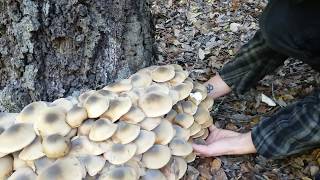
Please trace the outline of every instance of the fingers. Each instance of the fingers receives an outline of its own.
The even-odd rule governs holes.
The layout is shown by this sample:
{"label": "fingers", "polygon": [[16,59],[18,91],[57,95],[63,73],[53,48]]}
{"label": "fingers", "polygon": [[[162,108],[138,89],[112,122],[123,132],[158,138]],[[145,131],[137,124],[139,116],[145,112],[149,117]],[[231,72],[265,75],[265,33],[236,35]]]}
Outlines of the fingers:
{"label": "fingers", "polygon": [[214,125],[213,125],[209,127],[210,132],[214,131],[215,129],[219,129]]}

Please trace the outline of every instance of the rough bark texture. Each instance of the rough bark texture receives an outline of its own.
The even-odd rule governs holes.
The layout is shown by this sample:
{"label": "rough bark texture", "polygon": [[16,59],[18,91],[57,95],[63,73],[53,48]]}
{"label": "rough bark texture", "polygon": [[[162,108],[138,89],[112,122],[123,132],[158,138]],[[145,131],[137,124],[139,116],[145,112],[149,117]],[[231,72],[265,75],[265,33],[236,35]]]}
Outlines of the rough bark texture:
{"label": "rough bark texture", "polygon": [[18,111],[31,101],[42,100],[51,101],[59,97],[75,94],[84,89],[95,89],[114,81],[126,77],[140,68],[150,65],[153,60],[153,43],[151,15],[148,9],[148,3],[144,0],[25,0],[0,0],[0,110],[14,112]]}

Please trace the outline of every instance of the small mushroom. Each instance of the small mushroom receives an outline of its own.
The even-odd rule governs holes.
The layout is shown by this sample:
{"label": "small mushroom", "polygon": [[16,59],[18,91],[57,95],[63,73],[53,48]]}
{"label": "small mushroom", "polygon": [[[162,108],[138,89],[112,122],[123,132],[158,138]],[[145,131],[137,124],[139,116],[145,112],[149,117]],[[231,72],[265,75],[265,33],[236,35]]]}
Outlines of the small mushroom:
{"label": "small mushroom", "polygon": [[206,139],[208,137],[209,133],[209,132],[208,128],[205,128],[204,130],[204,134],[201,136],[199,137],[202,139]]}
{"label": "small mushroom", "polygon": [[46,156],[45,155],[42,150],[41,141],[39,137],[36,137],[31,144],[30,144],[23,149],[19,154],[19,158],[25,161],[30,161],[38,159],[44,156]]}
{"label": "small mushroom", "polygon": [[36,137],[36,135],[31,124],[23,123],[18,123],[11,126],[7,129],[1,134],[0,135],[0,152],[3,153],[11,153],[19,150],[27,146],[32,143],[32,142]]}
{"label": "small mushroom", "polygon": [[207,121],[202,124],[201,125],[202,128],[208,128],[212,126],[213,124],[213,118],[212,117],[208,119],[207,120]]}
{"label": "small mushroom", "polygon": [[200,100],[204,100],[207,96],[207,89],[204,85],[197,82],[194,82],[193,84],[194,86],[192,92],[200,92],[202,96],[202,99]]}
{"label": "small mushroom", "polygon": [[47,157],[52,158],[57,158],[65,156],[68,153],[70,149],[70,144],[69,139],[67,139],[59,134],[54,134],[44,137],[43,138],[42,146],[43,150]]}
{"label": "small mushroom", "polygon": [[88,136],[90,132],[90,130],[94,124],[96,122],[92,119],[88,119],[86,120],[82,123],[78,129],[78,135],[84,136]]}
{"label": "small mushroom", "polygon": [[187,128],[191,127],[192,123],[193,125],[194,120],[193,116],[185,113],[178,113],[173,122],[183,127],[183,128]]}
{"label": "small mushroom", "polygon": [[212,105],[213,107],[214,102],[213,98],[209,96],[208,96],[200,103],[200,107],[201,106],[205,108],[209,111],[213,110],[212,109]]}
{"label": "small mushroom", "polygon": [[116,132],[112,137],[112,141],[116,143],[126,144],[131,142],[137,138],[140,132],[140,126],[139,126],[132,124],[127,123],[122,121],[121,121],[116,124],[118,124],[118,128]]}
{"label": "small mushroom", "polygon": [[173,127],[176,133],[175,134],[174,138],[181,138],[185,140],[186,142],[190,137],[190,130],[185,128],[180,127],[182,126],[177,125],[173,125]]}
{"label": "small mushroom", "polygon": [[186,156],[192,152],[193,150],[192,146],[188,142],[181,138],[175,138],[170,142],[169,146],[171,150],[172,155],[179,156]]}
{"label": "small mushroom", "polygon": [[82,123],[82,122],[88,118],[88,115],[86,109],[84,107],[80,107],[77,105],[75,105],[67,112],[66,117],[66,122],[73,128],[79,127]]}
{"label": "small mushroom", "polygon": [[137,180],[138,178],[136,173],[134,169],[128,166],[118,166],[120,167],[116,167],[112,168],[108,171],[100,175],[99,180]]}
{"label": "small mushroom", "polygon": [[100,116],[108,109],[109,105],[109,98],[106,97],[98,93],[93,93],[86,99],[83,106],[86,108],[87,112],[89,118],[96,118]]}
{"label": "small mushroom", "polygon": [[169,87],[163,84],[155,83],[151,85],[144,90],[144,92],[145,94],[155,92],[160,92],[165,94],[169,94],[170,89],[169,88]]}
{"label": "small mushroom", "polygon": [[193,86],[189,84],[185,83],[181,83],[177,85],[172,88],[174,90],[178,92],[179,94],[179,100],[183,100],[183,99],[187,98],[192,91]]}
{"label": "small mushroom", "polygon": [[133,168],[135,170],[137,177],[139,177],[145,174],[145,167],[144,167],[142,162],[141,161],[142,156],[141,154],[141,158],[137,158],[137,156],[135,156],[129,160],[129,161],[124,164],[124,166],[127,166]]}
{"label": "small mushroom", "polygon": [[135,73],[137,74],[133,74],[130,78],[132,85],[135,88],[143,88],[147,87],[152,83],[152,79],[150,75],[147,73]]}
{"label": "small mushroom", "polygon": [[131,80],[129,79],[123,79],[123,80],[116,82],[112,84],[108,85],[105,87],[103,89],[111,91],[117,93],[128,91],[132,89],[132,87]]}
{"label": "small mushroom", "polygon": [[145,117],[147,118],[143,118],[145,119],[139,123],[141,128],[146,130],[150,131],[157,127],[161,122],[161,117]]}
{"label": "small mushroom", "polygon": [[98,142],[100,143],[94,142],[89,140],[87,136],[77,136],[71,140],[71,146],[70,151],[68,155],[74,156],[87,155],[99,155],[103,154],[106,150],[106,147],[110,145],[109,144],[108,142]]}
{"label": "small mushroom", "polygon": [[187,163],[183,158],[179,157],[174,157],[173,156],[174,162],[175,160],[179,170],[178,173],[178,179],[181,179],[183,177],[187,170]]}
{"label": "small mushroom", "polygon": [[9,180],[35,180],[37,178],[36,174],[31,170],[33,169],[26,167],[22,167],[24,168],[20,168],[15,171],[8,179]]}
{"label": "small mushroom", "polygon": [[23,108],[21,112],[17,115],[16,120],[17,118],[17,122],[26,123],[34,123],[36,121],[39,114],[39,112],[40,112],[47,107],[47,105],[46,103],[42,101],[37,101],[39,102],[35,102],[31,103]]}
{"label": "small mushroom", "polygon": [[169,81],[171,83],[169,84],[176,85],[181,83],[188,77],[188,73],[187,73],[183,71],[176,71],[175,74],[174,78]]}
{"label": "small mushroom", "polygon": [[196,134],[201,131],[202,127],[201,129],[201,125],[200,125],[196,122],[194,122],[191,127],[187,128],[190,130],[190,136],[192,136]]}
{"label": "small mushroom", "polygon": [[13,159],[11,155],[6,155],[8,156],[5,156],[1,158],[0,159],[0,179],[7,179],[8,176],[12,173],[13,169]]}
{"label": "small mushroom", "polygon": [[102,95],[106,97],[111,100],[118,98],[118,95],[114,92],[108,90],[102,89],[96,91],[97,93]]}
{"label": "small mushroom", "polygon": [[152,69],[151,76],[153,81],[158,82],[165,82],[171,80],[173,77],[174,79],[175,74],[174,67],[172,66],[166,65],[168,66],[160,66],[156,67],[153,71]]}
{"label": "small mushroom", "polygon": [[65,98],[60,98],[56,100],[51,103],[50,102],[50,106],[56,106],[61,108],[66,112],[67,112],[72,108],[74,104],[69,100]]}
{"label": "small mushroom", "polygon": [[145,174],[141,179],[144,180],[166,180],[166,178],[160,170],[156,169],[148,169]]}
{"label": "small mushroom", "polygon": [[0,112],[0,134],[6,129],[13,125],[15,123],[17,115],[19,114],[15,113],[10,113]]}
{"label": "small mushroom", "polygon": [[83,175],[82,172],[83,167],[82,167],[80,162],[77,158],[73,157],[69,157],[69,158],[60,159],[58,160],[50,166],[40,172],[39,177],[38,175],[37,180],[44,180],[52,179],[70,180],[68,179],[76,180],[81,180]]}
{"label": "small mushroom", "polygon": [[28,161],[23,161],[23,160],[19,158],[19,153],[21,152],[16,152],[12,153],[12,155],[14,160],[13,163],[13,169],[16,170],[20,168],[29,167],[28,163],[26,162]]}
{"label": "small mushroom", "polygon": [[177,114],[177,112],[173,109],[172,109],[169,111],[170,112],[165,115],[165,119],[169,121],[169,122],[173,122],[173,121],[175,118]]}
{"label": "small mushroom", "polygon": [[198,106],[192,102],[190,101],[182,101],[181,104],[182,110],[183,112],[188,114],[193,115],[197,112]]}
{"label": "small mushroom", "polygon": [[151,131],[141,130],[139,135],[134,142],[137,146],[137,150],[136,153],[137,155],[141,154],[145,152],[154,145],[155,141],[155,133]]}
{"label": "small mushroom", "polygon": [[175,132],[173,128],[171,123],[170,122],[166,120],[162,120],[162,121],[156,128],[152,130],[156,135],[156,144],[160,144],[165,145],[169,143],[171,141],[175,134]]}
{"label": "small mushroom", "polygon": [[142,95],[143,96],[139,99],[139,103],[138,101],[140,107],[147,116],[148,117],[156,117],[164,115],[168,113],[171,109],[173,104],[171,99],[170,96],[160,92],[151,92],[153,93],[149,93]]}
{"label": "small mushroom", "polygon": [[42,170],[43,170],[52,165],[55,161],[55,159],[51,159],[45,156],[41,158],[35,160],[34,163],[37,175],[38,174],[40,174]]}
{"label": "small mushroom", "polygon": [[173,105],[179,102],[179,100],[180,96],[178,91],[174,90],[169,90],[169,95],[172,101],[172,103]]}
{"label": "small mushroom", "polygon": [[129,144],[112,144],[109,148],[103,155],[109,162],[115,165],[119,165],[124,163],[128,161],[135,155],[137,148],[137,146],[136,145],[132,143],[127,143]]}
{"label": "small mushroom", "polygon": [[94,176],[98,174],[102,169],[104,166],[106,161],[103,157],[99,156],[89,155],[85,155],[77,157],[83,165],[84,165],[87,172],[90,176]]}
{"label": "small mushroom", "polygon": [[130,98],[128,97],[119,97],[116,99],[111,100],[109,106],[108,110],[103,113],[100,117],[109,119],[113,122],[117,121],[118,119],[129,111],[132,106],[132,102]]}
{"label": "small mushroom", "polygon": [[185,159],[187,163],[189,163],[193,162],[196,158],[196,154],[193,152],[188,155],[183,158]]}
{"label": "small mushroom", "polygon": [[202,124],[203,124],[208,121],[210,121],[211,118],[212,120],[212,118],[209,111],[201,106],[199,106],[196,113],[194,115],[194,119],[197,123],[201,125]]}
{"label": "small mushroom", "polygon": [[193,139],[196,138],[198,138],[204,135],[205,131],[205,129],[201,129],[199,132],[191,136]]}
{"label": "small mushroom", "polygon": [[83,93],[78,97],[79,103],[79,104],[77,105],[82,106],[88,97],[96,92],[95,90],[89,90]]}
{"label": "small mushroom", "polygon": [[149,150],[144,153],[142,157],[142,161],[148,169],[159,169],[165,166],[169,161],[171,157],[171,153],[169,148],[168,147],[164,145],[160,145],[156,144],[157,145],[152,146]]}
{"label": "small mushroom", "polygon": [[142,121],[145,117],[145,115],[143,111],[139,108],[135,106],[132,106],[130,110],[120,118],[121,120],[132,124],[136,124]]}
{"label": "small mushroom", "polygon": [[110,138],[116,132],[117,128],[117,124],[112,123],[110,120],[106,119],[100,119],[96,121],[95,122],[90,130],[89,137],[90,140],[95,141],[104,141]]}

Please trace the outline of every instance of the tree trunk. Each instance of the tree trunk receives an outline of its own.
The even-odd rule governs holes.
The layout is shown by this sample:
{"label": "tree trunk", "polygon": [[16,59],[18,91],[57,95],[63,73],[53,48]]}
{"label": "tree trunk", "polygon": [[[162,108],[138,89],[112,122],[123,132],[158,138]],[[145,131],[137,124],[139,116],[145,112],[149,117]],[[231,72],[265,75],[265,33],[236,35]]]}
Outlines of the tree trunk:
{"label": "tree trunk", "polygon": [[59,97],[77,94],[82,90],[100,88],[113,81],[127,77],[138,69],[153,64],[153,41],[151,17],[148,4],[145,0],[29,0],[0,0],[0,98],[0,110],[16,112],[32,101],[41,100],[51,101]]}

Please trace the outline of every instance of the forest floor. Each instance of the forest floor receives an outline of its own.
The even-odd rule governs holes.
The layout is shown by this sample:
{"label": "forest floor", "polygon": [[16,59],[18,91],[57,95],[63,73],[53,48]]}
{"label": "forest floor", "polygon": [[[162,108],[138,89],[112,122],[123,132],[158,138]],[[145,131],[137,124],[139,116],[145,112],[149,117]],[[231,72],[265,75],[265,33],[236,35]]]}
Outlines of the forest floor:
{"label": "forest floor", "polygon": [[[156,37],[158,64],[178,63],[191,72],[192,78],[204,82],[233,57],[239,48],[250,39],[259,28],[258,23],[258,18],[266,4],[265,0],[233,0],[196,0],[192,1],[186,0],[157,0],[152,3],[152,8],[156,29]],[[216,126],[240,132],[245,132],[249,130],[263,118],[271,115],[280,108],[288,105],[302,98],[311,92],[315,87],[319,86],[319,74],[315,72],[308,66],[296,60],[285,61],[285,65],[259,82],[257,86],[244,95],[239,97],[232,94],[216,100],[212,113]],[[198,158],[189,168],[185,179],[292,179],[320,179],[319,171],[320,155],[320,149],[279,160],[269,160],[257,155],[233,156],[225,156],[213,158]],[[262,93],[274,100],[278,104],[274,107],[262,102],[260,97]]]}

